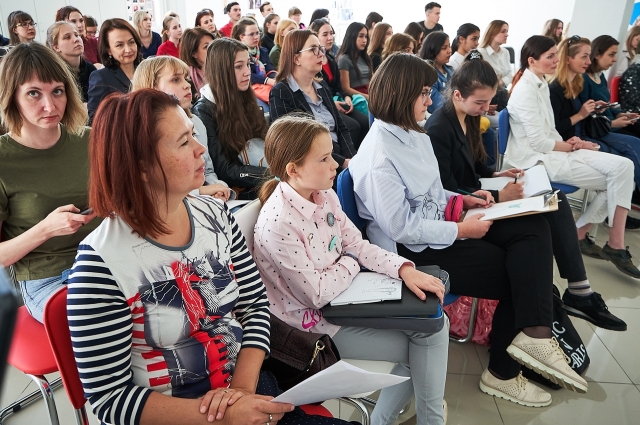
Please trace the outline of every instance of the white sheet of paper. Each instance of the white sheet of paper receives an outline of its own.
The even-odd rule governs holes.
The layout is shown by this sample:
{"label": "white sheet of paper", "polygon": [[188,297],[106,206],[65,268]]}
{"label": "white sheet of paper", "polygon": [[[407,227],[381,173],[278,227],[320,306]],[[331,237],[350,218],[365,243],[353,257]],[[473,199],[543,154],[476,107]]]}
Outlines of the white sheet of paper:
{"label": "white sheet of paper", "polygon": [[[541,194],[552,190],[548,176],[544,165],[540,164],[525,171],[524,176],[518,179],[518,182],[524,182],[523,190],[524,192],[524,197],[527,198]],[[509,182],[513,182],[515,178],[507,177],[496,177],[492,178],[481,178],[480,180],[483,190],[502,190]]]}
{"label": "white sheet of paper", "polygon": [[539,196],[535,197],[493,204],[490,208],[478,208],[467,211],[464,221],[465,221],[475,214],[486,214],[481,220],[484,221],[498,219],[528,212],[541,211],[549,210],[549,206],[544,204],[544,196]]}
{"label": "white sheet of paper", "polygon": [[374,391],[379,389],[398,384],[410,378],[395,375],[369,372],[351,365],[343,361],[340,361],[330,367],[321,371],[271,400],[272,402],[289,403],[297,406],[307,404]]}
{"label": "white sheet of paper", "polygon": [[378,302],[386,300],[397,300],[401,299],[402,291],[402,281],[385,275],[373,272],[359,272],[352,281],[351,285],[343,292],[330,302],[331,306],[340,305],[369,303]]}

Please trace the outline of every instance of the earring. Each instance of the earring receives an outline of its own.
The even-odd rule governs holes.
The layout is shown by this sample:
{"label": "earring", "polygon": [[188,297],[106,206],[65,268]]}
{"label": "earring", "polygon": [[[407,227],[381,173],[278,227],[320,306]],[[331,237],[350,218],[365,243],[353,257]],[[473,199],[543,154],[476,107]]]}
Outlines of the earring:
{"label": "earring", "polygon": [[109,55],[109,58],[112,59],[112,55]]}

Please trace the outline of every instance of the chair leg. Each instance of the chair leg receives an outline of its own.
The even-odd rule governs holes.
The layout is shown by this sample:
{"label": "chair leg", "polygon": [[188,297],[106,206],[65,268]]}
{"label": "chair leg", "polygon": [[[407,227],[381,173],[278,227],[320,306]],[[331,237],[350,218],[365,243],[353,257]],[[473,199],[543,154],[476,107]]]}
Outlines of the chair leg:
{"label": "chair leg", "polygon": [[85,407],[84,406],[80,409],[74,409],[75,420],[77,425],[89,425],[89,422]]}
{"label": "chair leg", "polygon": [[[18,412],[23,408],[31,404],[40,400],[43,396],[42,392],[38,390],[31,393],[19,400],[11,404],[4,408],[0,412],[0,425],[3,424],[5,419],[11,415]],[[57,378],[49,384],[51,391],[55,390],[63,386],[61,378]]]}
{"label": "chair leg", "polygon": [[361,416],[361,425],[370,425],[370,415],[366,407],[360,399],[348,397],[341,397],[339,400],[347,403],[353,406],[360,412]]}
{"label": "chair leg", "polygon": [[49,416],[51,425],[59,425],[59,421],[53,393],[53,389],[48,381],[44,376],[32,375],[26,375],[31,377],[38,387],[41,393],[48,411]]}
{"label": "chair leg", "polygon": [[477,311],[477,307],[478,299],[474,297],[472,300],[469,322],[468,330],[467,335],[463,338],[449,337],[450,341],[460,343],[465,343],[471,341],[473,334],[475,323]]}

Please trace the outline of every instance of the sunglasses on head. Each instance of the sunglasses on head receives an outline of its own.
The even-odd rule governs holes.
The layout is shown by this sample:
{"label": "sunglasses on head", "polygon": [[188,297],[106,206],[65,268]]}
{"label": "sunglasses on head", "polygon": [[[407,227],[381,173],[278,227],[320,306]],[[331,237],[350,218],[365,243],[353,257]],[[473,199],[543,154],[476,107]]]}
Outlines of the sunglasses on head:
{"label": "sunglasses on head", "polygon": [[582,38],[578,35],[572,35],[568,40],[568,44],[571,45],[572,43],[576,43],[580,41],[581,39]]}

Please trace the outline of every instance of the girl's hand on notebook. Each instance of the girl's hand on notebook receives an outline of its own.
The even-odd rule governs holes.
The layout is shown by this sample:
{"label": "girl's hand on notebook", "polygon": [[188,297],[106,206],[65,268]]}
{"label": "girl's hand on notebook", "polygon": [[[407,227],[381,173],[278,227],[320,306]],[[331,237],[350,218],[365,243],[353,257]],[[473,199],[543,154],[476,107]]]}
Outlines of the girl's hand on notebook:
{"label": "girl's hand on notebook", "polygon": [[425,300],[426,298],[424,291],[435,294],[443,304],[445,287],[440,279],[415,269],[413,265],[409,264],[404,264],[399,270],[399,277],[403,280],[405,285],[421,300]]}

